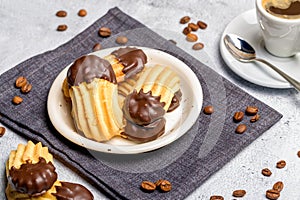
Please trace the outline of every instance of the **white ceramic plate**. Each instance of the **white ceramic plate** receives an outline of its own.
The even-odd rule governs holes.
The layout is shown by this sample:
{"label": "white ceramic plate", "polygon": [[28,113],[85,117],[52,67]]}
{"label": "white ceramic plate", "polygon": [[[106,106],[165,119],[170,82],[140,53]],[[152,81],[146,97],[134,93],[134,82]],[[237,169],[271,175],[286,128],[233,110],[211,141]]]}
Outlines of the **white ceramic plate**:
{"label": "white ceramic plate", "polygon": [[272,55],[264,48],[264,44],[262,36],[260,33],[259,27],[256,16],[255,9],[243,13],[235,18],[229,23],[225,29],[221,38],[220,44],[220,48],[221,54],[224,60],[231,70],[235,72],[236,74],[249,81],[258,85],[273,88],[293,88],[288,82],[275,72],[267,66],[262,64],[256,63],[243,63],[238,61],[229,53],[224,44],[223,38],[227,34],[235,34],[242,37],[250,43],[255,49],[258,57],[263,58],[269,61],[280,69],[285,72],[296,80],[300,81],[300,54],[292,57],[286,58],[280,58]]}
{"label": "white ceramic plate", "polygon": [[[70,112],[71,109],[69,104],[65,102],[61,88],[63,81],[66,77],[67,71],[70,65],[65,68],[57,77],[50,88],[47,105],[49,117],[52,123],[59,133],[72,142],[89,149],[97,151],[119,154],[133,154],[145,152],[157,149],[171,143],[186,133],[196,121],[201,111],[203,99],[202,89],[198,79],[191,69],[184,63],[178,59],[164,52],[148,48],[138,47],[144,51],[147,56],[148,60],[147,66],[158,64],[169,66],[178,73],[181,81],[180,87],[183,95],[180,106],[175,110],[165,115],[166,121],[165,133],[157,139],[146,143],[138,144],[120,137],[116,137],[107,142],[98,142],[85,138],[77,133],[72,120]],[[102,58],[120,47],[116,48],[105,49],[91,53]]]}

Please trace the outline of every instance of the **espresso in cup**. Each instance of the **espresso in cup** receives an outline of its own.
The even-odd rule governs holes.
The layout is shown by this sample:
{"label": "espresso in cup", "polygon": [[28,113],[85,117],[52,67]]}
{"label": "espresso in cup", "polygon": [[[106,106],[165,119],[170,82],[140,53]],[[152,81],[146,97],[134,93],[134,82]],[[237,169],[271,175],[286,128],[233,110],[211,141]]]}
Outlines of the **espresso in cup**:
{"label": "espresso in cup", "polygon": [[276,56],[281,57],[288,57],[293,56],[300,53],[300,0],[256,0],[256,9],[257,19],[263,39],[264,45],[268,52]]}
{"label": "espresso in cup", "polygon": [[300,19],[300,0],[262,0],[262,5],[265,10],[269,13],[275,16],[285,19]]}

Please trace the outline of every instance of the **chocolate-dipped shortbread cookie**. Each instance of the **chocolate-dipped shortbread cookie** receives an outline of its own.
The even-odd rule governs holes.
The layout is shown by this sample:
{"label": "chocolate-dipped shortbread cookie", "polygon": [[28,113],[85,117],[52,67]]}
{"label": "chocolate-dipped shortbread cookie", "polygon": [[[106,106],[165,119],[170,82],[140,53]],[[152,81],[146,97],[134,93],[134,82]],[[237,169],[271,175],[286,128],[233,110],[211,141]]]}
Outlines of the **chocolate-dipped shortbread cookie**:
{"label": "chocolate-dipped shortbread cookie", "polygon": [[76,60],[70,67],[67,74],[67,78],[69,87],[69,93],[72,104],[72,116],[79,133],[81,133],[86,137],[100,142],[109,140],[113,137],[118,135],[122,132],[124,127],[123,120],[123,114],[118,102],[118,97],[116,77],[112,68],[109,62],[94,55],[90,55],[88,56],[84,56]]}
{"label": "chocolate-dipped shortbread cookie", "polygon": [[54,165],[53,164],[53,156],[48,151],[48,147],[43,147],[40,142],[36,144],[30,141],[26,145],[22,144],[19,144],[16,150],[12,150],[6,163],[6,172],[8,183],[6,190],[6,196],[8,200],[74,200],[78,199],[93,200],[93,196],[91,192],[83,186],[75,183],[67,183],[57,180],[58,176]]}
{"label": "chocolate-dipped shortbread cookie", "polygon": [[118,83],[123,81],[137,74],[143,70],[145,65],[147,62],[147,57],[143,50],[133,47],[123,47],[125,48],[121,48],[114,51],[109,55],[105,56],[104,59],[108,60],[112,67],[115,73],[116,77]]}
{"label": "chocolate-dipped shortbread cookie", "polygon": [[165,125],[166,121],[164,117],[165,113],[169,111],[169,112],[177,108],[181,99],[180,84],[180,80],[177,74],[168,67],[157,65],[155,66],[145,68],[132,88],[126,90],[129,94],[126,96],[123,107],[123,111],[126,122],[125,131],[121,134],[131,140],[138,142],[146,142],[154,140],[163,134],[165,130]]}

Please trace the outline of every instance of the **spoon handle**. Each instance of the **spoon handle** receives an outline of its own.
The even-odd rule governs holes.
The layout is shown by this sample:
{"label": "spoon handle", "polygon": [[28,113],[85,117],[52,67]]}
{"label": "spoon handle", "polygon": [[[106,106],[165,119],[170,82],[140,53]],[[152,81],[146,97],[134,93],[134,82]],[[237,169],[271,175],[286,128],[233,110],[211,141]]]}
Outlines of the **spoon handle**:
{"label": "spoon handle", "polygon": [[272,64],[267,61],[263,59],[257,58],[253,59],[260,62],[261,62],[269,66],[270,67],[279,74],[285,79],[292,85],[300,92],[300,82],[297,81],[282,71]]}

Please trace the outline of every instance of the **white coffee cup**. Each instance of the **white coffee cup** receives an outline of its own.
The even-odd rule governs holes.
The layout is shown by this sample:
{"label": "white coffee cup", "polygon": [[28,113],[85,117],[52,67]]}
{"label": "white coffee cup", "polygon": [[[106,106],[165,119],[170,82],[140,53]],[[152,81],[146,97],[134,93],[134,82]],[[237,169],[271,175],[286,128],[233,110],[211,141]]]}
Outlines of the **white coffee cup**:
{"label": "white coffee cup", "polygon": [[300,18],[292,19],[287,19],[276,16],[267,12],[262,3],[265,0],[256,0],[256,8],[257,18],[263,37],[266,49],[272,54],[279,57],[289,57],[294,55],[300,51]]}

